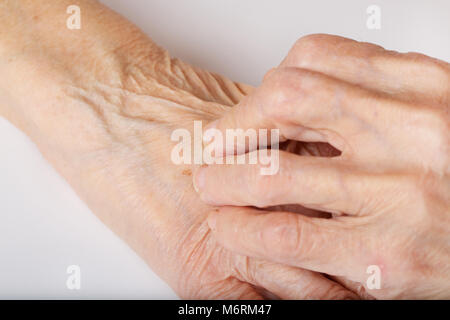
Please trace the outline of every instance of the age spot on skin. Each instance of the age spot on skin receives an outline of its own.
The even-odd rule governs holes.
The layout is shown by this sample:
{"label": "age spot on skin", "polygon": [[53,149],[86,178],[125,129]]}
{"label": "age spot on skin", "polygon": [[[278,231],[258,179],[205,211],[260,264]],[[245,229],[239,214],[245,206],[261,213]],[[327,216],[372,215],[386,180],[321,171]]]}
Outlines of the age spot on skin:
{"label": "age spot on skin", "polygon": [[192,175],[192,171],[190,169],[186,169],[182,171],[182,175],[186,176],[190,176]]}

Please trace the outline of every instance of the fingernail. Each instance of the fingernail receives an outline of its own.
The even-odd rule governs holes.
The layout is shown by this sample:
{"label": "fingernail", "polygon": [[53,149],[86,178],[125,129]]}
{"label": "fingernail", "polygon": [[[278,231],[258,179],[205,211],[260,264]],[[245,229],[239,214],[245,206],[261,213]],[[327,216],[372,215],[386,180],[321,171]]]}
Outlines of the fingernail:
{"label": "fingernail", "polygon": [[198,193],[203,189],[205,182],[205,167],[200,167],[195,171],[193,181],[194,190]]}
{"label": "fingernail", "polygon": [[214,214],[210,214],[207,221],[208,222],[208,226],[209,226],[211,230],[215,230],[216,229],[217,217],[217,213],[212,213]]}

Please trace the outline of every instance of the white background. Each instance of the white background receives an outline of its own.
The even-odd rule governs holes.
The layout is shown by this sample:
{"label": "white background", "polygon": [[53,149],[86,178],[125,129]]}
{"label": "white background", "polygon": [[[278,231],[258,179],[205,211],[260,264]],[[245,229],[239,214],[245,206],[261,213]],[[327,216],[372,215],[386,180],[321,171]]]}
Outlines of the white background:
{"label": "white background", "polygon": [[[450,62],[450,0],[396,1],[391,0],[379,1],[351,0],[346,1],[324,0],[303,1],[231,0],[102,0],[108,5],[141,27],[155,41],[168,49],[173,55],[193,64],[228,76],[235,80],[257,85],[265,72],[278,64],[296,39],[310,33],[332,33],[379,44],[390,49],[402,51],[418,51]],[[0,298],[176,298],[174,292],[153,273],[140,258],[109,230],[103,226],[42,157],[34,145],[21,133],[0,117]],[[66,288],[66,267],[73,264],[80,265],[82,276],[81,291],[71,291]],[[381,7],[381,30],[368,30],[366,8],[373,3]]]}

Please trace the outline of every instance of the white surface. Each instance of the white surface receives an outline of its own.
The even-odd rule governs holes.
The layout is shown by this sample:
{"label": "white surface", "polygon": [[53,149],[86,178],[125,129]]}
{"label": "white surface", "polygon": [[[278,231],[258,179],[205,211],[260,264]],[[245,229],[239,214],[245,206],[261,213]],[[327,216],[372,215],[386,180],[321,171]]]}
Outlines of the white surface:
{"label": "white surface", "polygon": [[[367,1],[363,0],[339,1],[210,0],[102,0],[108,5],[138,25],[159,44],[169,49],[172,54],[186,61],[228,76],[236,80],[256,85],[269,68],[278,64],[294,41],[302,35],[319,32],[332,33],[379,44],[387,48],[402,51],[418,51],[450,62],[450,0],[437,1]],[[175,294],[119,239],[98,221],[89,210],[46,162],[28,139],[0,117],[0,260],[0,298],[176,298]],[[371,4],[380,5],[382,12],[382,30],[367,30],[366,25],[366,8]],[[66,267],[73,264],[80,265],[82,278],[81,291],[71,291],[66,288]]]}

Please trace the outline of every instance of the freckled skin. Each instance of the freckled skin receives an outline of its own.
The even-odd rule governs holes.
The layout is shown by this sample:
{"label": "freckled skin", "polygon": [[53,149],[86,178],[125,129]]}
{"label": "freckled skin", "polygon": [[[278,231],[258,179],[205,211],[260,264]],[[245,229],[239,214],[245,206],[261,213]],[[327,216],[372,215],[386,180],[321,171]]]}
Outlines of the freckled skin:
{"label": "freckled skin", "polygon": [[193,175],[192,174],[192,170],[188,169],[184,169],[182,172],[182,175],[189,176]]}
{"label": "freckled skin", "polygon": [[191,173],[194,168],[190,165],[177,166],[171,162],[170,155],[174,144],[170,139],[171,132],[178,128],[185,128],[192,131],[194,120],[202,120],[205,124],[217,118],[251,91],[250,87],[193,67],[172,57],[129,22],[95,1],[81,0],[76,2],[82,9],[82,29],[75,32],[59,26],[66,18],[66,9],[73,1],[8,0],[0,2],[0,104],[0,114],[26,133],[36,144],[45,157],[101,220],[123,239],[183,298],[261,299],[266,296],[295,299],[308,298],[356,298],[354,293],[317,273],[235,254],[219,245],[212,237],[206,221],[207,215],[212,207],[201,202],[193,188]]}

